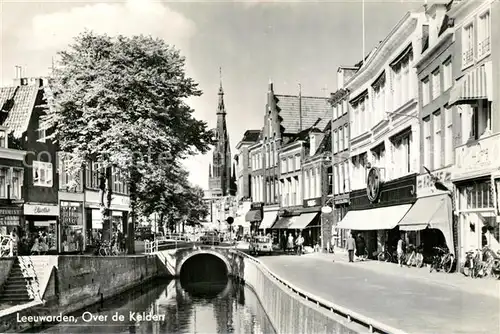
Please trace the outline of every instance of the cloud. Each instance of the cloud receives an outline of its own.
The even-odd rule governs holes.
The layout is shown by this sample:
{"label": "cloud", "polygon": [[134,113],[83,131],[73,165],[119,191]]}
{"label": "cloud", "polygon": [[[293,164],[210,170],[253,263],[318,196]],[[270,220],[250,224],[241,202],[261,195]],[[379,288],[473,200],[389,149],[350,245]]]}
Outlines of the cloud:
{"label": "cloud", "polygon": [[68,10],[34,16],[30,28],[23,32],[26,38],[21,40],[25,46],[33,51],[43,51],[49,49],[58,49],[63,48],[71,42],[72,38],[86,29],[111,35],[129,35],[143,34],[163,38],[167,43],[186,48],[190,37],[195,33],[195,26],[193,22],[179,13],[160,3],[149,0],[130,0],[124,3],[100,3],[75,7]]}

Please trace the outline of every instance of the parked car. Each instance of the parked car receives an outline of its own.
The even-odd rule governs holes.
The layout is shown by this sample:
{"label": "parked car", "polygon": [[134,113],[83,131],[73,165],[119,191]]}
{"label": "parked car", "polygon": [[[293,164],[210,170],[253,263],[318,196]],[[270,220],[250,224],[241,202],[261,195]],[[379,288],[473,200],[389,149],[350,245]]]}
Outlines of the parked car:
{"label": "parked car", "polygon": [[135,232],[135,239],[139,241],[146,240],[150,240],[151,242],[154,238],[154,235],[150,227],[138,227]]}
{"label": "parked car", "polygon": [[273,252],[272,240],[270,237],[264,236],[259,236],[252,238],[250,242],[249,249],[250,253],[253,254],[259,255],[260,254],[265,254],[269,255]]}
{"label": "parked car", "polygon": [[204,244],[218,245],[219,244],[221,239],[217,233],[213,231],[209,231],[200,237],[200,241]]}

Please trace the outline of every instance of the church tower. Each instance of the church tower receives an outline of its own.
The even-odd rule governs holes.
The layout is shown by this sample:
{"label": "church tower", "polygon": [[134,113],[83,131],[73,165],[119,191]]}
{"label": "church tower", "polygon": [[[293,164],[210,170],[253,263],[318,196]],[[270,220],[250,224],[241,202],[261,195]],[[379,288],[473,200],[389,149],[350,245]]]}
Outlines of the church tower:
{"label": "church tower", "polygon": [[229,137],[226,124],[226,112],[224,102],[224,92],[222,86],[222,76],[220,82],[220,86],[218,94],[217,120],[216,133],[215,132],[216,139],[215,148],[214,148],[212,165],[209,171],[209,189],[213,197],[214,196],[224,196],[233,195],[230,193],[231,187],[231,157]]}

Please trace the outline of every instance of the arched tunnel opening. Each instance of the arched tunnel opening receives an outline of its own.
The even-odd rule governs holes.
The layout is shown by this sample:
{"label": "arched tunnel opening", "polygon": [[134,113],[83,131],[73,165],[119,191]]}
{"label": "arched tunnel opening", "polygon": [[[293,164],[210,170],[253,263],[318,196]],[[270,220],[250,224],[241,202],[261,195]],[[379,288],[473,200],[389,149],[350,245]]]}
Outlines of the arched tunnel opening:
{"label": "arched tunnel opening", "polygon": [[198,282],[225,282],[228,278],[228,269],[225,262],[217,256],[212,254],[196,254],[185,261],[182,265],[180,272],[180,278],[181,282],[187,282],[191,283]]}
{"label": "arched tunnel opening", "polygon": [[226,288],[229,278],[227,265],[222,259],[212,254],[196,254],[185,261],[182,265],[180,272],[180,279],[181,287],[193,297],[209,298],[214,298]]}

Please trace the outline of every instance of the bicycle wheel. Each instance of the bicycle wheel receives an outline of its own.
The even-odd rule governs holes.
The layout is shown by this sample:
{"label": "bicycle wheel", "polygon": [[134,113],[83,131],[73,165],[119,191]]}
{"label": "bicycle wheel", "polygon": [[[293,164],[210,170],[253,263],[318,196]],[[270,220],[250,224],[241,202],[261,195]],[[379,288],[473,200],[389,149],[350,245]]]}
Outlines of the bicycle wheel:
{"label": "bicycle wheel", "polygon": [[443,269],[444,269],[446,273],[450,273],[452,271],[454,263],[454,256],[450,254],[449,254],[443,262]]}
{"label": "bicycle wheel", "polygon": [[423,265],[423,255],[419,253],[418,255],[417,253],[416,260],[416,266],[417,268],[421,268]]}
{"label": "bicycle wheel", "polygon": [[107,254],[106,249],[101,247],[99,250],[99,255],[102,256],[106,256]]}
{"label": "bicycle wheel", "polygon": [[384,252],[380,252],[377,256],[378,261],[386,261],[386,254]]}
{"label": "bicycle wheel", "polygon": [[469,268],[465,263],[462,267],[462,274],[467,277],[471,276],[471,268]]}

